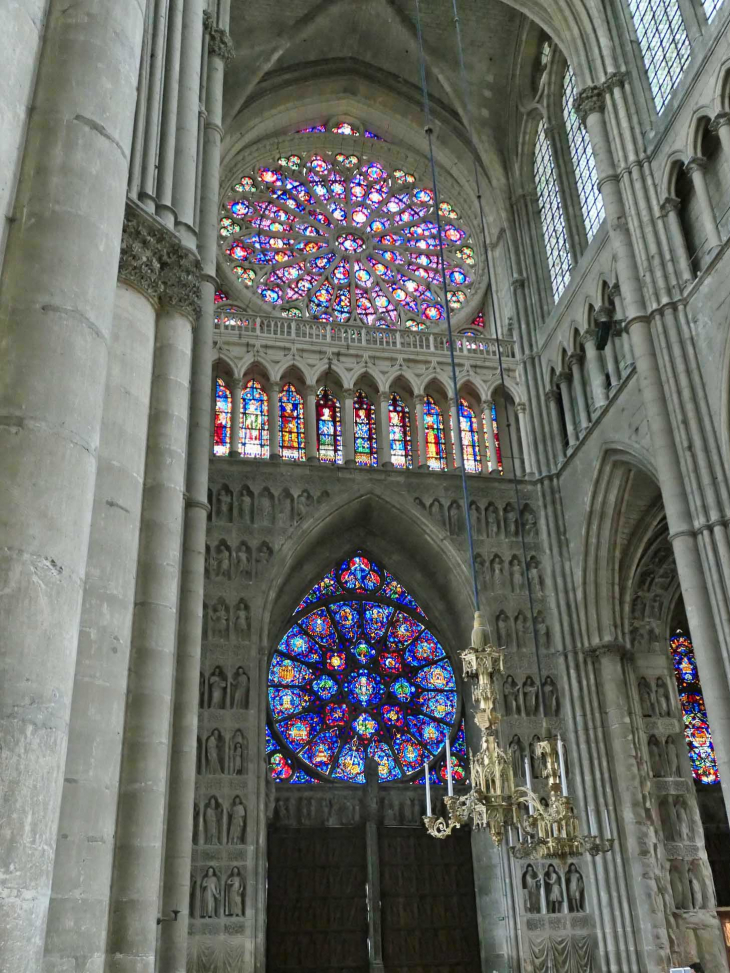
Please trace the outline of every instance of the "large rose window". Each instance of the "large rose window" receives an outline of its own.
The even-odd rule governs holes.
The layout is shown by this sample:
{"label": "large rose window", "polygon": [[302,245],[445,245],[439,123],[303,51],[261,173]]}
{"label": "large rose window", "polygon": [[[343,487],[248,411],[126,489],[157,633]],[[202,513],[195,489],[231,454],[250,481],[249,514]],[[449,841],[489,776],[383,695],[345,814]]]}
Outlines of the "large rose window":
{"label": "large rose window", "polygon": [[273,314],[336,323],[353,322],[382,327],[404,326],[418,331],[445,321],[445,305],[455,312],[465,305],[474,282],[475,254],[467,230],[455,208],[447,200],[439,203],[447,289],[444,295],[433,190],[418,183],[414,174],[352,153],[318,151],[303,157],[293,154],[279,159],[275,165],[258,167],[235,185],[232,198],[226,204],[220,230],[224,249],[235,277],[258,296]]}
{"label": "large rose window", "polygon": [[270,726],[267,730],[267,749],[273,778],[298,782],[327,779],[364,783],[366,758],[374,758],[382,781],[422,777],[425,763],[440,768],[447,737],[455,738],[452,760],[456,780],[464,779],[463,731],[456,732],[458,703],[454,671],[441,645],[428,629],[426,616],[398,581],[360,552],[326,575],[297,607],[292,625],[277,647],[270,664],[268,682]]}

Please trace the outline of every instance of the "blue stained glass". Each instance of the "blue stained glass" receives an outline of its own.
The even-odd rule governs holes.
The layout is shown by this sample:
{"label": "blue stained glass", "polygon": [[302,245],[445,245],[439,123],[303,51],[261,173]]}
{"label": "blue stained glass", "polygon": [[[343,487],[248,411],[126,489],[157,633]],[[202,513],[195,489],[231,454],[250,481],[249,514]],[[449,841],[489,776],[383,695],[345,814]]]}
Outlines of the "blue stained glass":
{"label": "blue stained glass", "polygon": [[388,633],[387,644],[392,648],[399,648],[404,646],[410,642],[423,630],[423,626],[414,619],[402,612],[397,612],[394,618]]}
{"label": "blue stained glass", "polygon": [[407,721],[409,729],[418,740],[427,747],[432,754],[437,754],[444,744],[446,733],[446,728],[425,716],[409,716]]}
{"label": "blue stained glass", "polygon": [[408,733],[395,733],[394,737],[395,751],[405,771],[409,774],[418,770],[425,763],[425,756],[422,747]]}
{"label": "blue stained glass", "polygon": [[385,571],[384,576],[385,583],[381,592],[382,595],[391,599],[412,609],[424,617],[427,617],[415,600],[410,595],[407,591],[389,572]]}
{"label": "blue stained glass", "polygon": [[379,780],[383,781],[387,781],[399,779],[400,775],[393,753],[390,747],[384,743],[377,741],[373,741],[368,748],[368,757],[374,758],[378,765]]}
{"label": "blue stained glass", "polygon": [[317,453],[321,462],[342,464],[343,460],[342,445],[342,429],[340,403],[327,387],[322,387],[318,393],[315,406],[317,419]]}
{"label": "blue stained glass", "polygon": [[290,780],[290,784],[318,784],[322,781],[317,780],[306,774],[303,770],[299,769],[295,773]]}
{"label": "blue stained glass", "polygon": [[[438,774],[435,768],[431,767],[429,770],[429,782],[431,786],[436,785],[441,785],[444,783]],[[412,782],[417,785],[425,785],[425,774],[422,774]]]}
{"label": "blue stained glass", "polygon": [[378,723],[373,717],[366,713],[362,713],[353,721],[352,728],[362,739],[368,740],[375,735],[378,729]]}
{"label": "blue stained glass", "polygon": [[410,701],[417,691],[413,685],[404,678],[400,678],[391,683],[391,692],[402,702],[406,702]]}
{"label": "blue stained glass", "polygon": [[418,701],[423,711],[428,714],[439,719],[453,722],[456,711],[456,692],[423,692],[418,696]]}
{"label": "blue stained glass", "polygon": [[365,665],[375,657],[377,651],[367,642],[362,640],[352,647],[352,652],[357,661],[361,665]]}
{"label": "blue stained glass", "polygon": [[415,681],[424,688],[441,690],[444,689],[455,689],[455,681],[452,667],[447,663],[439,663],[421,670],[415,676]]}
{"label": "blue stained glass", "polygon": [[462,718],[458,731],[451,748],[452,753],[460,754],[466,757],[466,749],[465,726],[464,720]]}
{"label": "blue stained glass", "polygon": [[445,654],[443,648],[429,632],[425,632],[407,648],[405,658],[408,663],[415,666],[424,664],[428,662],[434,662],[442,658]]}
{"label": "blue stained glass", "polygon": [[367,636],[373,641],[379,641],[385,633],[389,621],[393,614],[393,609],[380,604],[368,602],[364,604],[364,623]]}
{"label": "blue stained glass", "polygon": [[339,744],[339,735],[337,731],[324,731],[301,753],[302,759],[322,773],[328,773]]}
{"label": "blue stained glass", "polygon": [[313,679],[313,672],[302,663],[285,657],[276,653],[273,657],[269,673],[269,681],[273,684],[287,686],[307,686]]}
{"label": "blue stained glass", "polygon": [[279,744],[275,740],[267,724],[265,728],[265,742],[266,746],[265,751],[267,754],[275,750],[279,749]]}
{"label": "blue stained glass", "polygon": [[466,400],[462,398],[459,402],[459,418],[463,460],[466,472],[473,473],[480,473],[482,468],[477,428],[478,429],[476,414],[468,404]]}
{"label": "blue stained glass", "polygon": [[359,592],[370,592],[375,590],[380,586],[381,576],[378,568],[362,554],[358,554],[341,565],[340,572],[342,585],[348,589]]}
{"label": "blue stained glass", "polygon": [[365,669],[360,669],[351,674],[346,685],[346,690],[352,702],[365,707],[376,705],[382,699],[386,690],[383,682],[378,675]]}
{"label": "blue stained glass", "polygon": [[322,715],[310,713],[298,716],[278,724],[279,730],[292,748],[297,752],[310,741],[322,729],[323,723]]}
{"label": "blue stained glass", "polygon": [[291,777],[293,773],[293,769],[289,760],[287,760],[281,752],[276,752],[271,754],[269,761],[269,765],[271,776],[274,780],[285,780]]}
{"label": "blue stained glass", "polygon": [[331,610],[337,627],[342,638],[347,641],[353,641],[360,637],[361,632],[360,619],[360,611],[358,602],[345,602],[333,605]]}
{"label": "blue stained glass", "polygon": [[216,379],[216,405],[214,439],[214,455],[227,455],[230,448],[231,402],[231,393],[221,379]]}
{"label": "blue stained glass", "polygon": [[334,596],[341,593],[342,590],[337,582],[334,570],[331,570],[318,584],[314,586],[297,607],[296,612],[300,611],[308,605],[316,603],[326,597]]}
{"label": "blue stained glass", "polygon": [[403,711],[401,707],[388,704],[382,707],[381,714],[385,724],[392,727],[401,727],[405,725],[405,719]]}
{"label": "blue stained glass", "polygon": [[670,647],[684,723],[684,731],[693,777],[702,784],[718,784],[720,780],[710,727],[691,640],[678,631],[670,640]]}
{"label": "blue stained glass", "polygon": [[380,655],[378,661],[379,669],[385,674],[398,674],[402,671],[403,665],[403,660],[400,654],[396,652],[388,652]]}
{"label": "blue stained glass", "polygon": [[279,397],[280,426],[279,433],[279,446],[283,460],[303,461],[305,457],[304,406],[302,398],[293,385],[289,383],[283,387]]}
{"label": "blue stained glass", "polygon": [[310,703],[313,698],[311,694],[299,689],[269,687],[269,703],[275,719],[293,715],[301,711]]}
{"label": "blue stained glass", "polygon": [[330,699],[339,691],[339,685],[331,676],[324,674],[315,680],[312,687],[317,695],[325,701]]}
{"label": "blue stained glass", "polygon": [[328,647],[333,647],[337,645],[337,636],[333,625],[329,616],[324,608],[320,608],[299,621],[300,626],[310,635],[320,643]]}
{"label": "blue stained glass", "polygon": [[344,726],[347,724],[349,717],[349,709],[347,704],[338,704],[334,703],[326,706],[325,713],[325,721],[329,727]]}
{"label": "blue stained glass", "polygon": [[365,759],[365,751],[352,742],[348,742],[343,748],[336,767],[333,773],[334,777],[343,780],[358,783],[365,783],[364,771]]}
{"label": "blue stained glass", "polygon": [[306,635],[297,628],[292,628],[282,640],[279,645],[279,650],[284,653],[306,661],[321,662],[322,654],[320,648]]}

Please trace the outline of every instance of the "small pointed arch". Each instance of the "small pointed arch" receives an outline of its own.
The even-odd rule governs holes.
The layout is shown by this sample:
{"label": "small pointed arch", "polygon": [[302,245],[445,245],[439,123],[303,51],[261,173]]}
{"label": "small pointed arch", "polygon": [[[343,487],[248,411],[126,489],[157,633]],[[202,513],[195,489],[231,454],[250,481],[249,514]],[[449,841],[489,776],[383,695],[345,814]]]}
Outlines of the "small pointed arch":
{"label": "small pointed arch", "polygon": [[378,393],[383,391],[388,387],[383,383],[382,376],[371,366],[365,364],[353,371],[350,376],[350,383],[353,388],[362,387],[366,392],[375,401]]}
{"label": "small pointed arch", "polygon": [[340,401],[329,386],[323,385],[318,388],[315,402],[317,455],[320,461],[329,464],[343,464],[342,419]]}
{"label": "small pointed arch", "polygon": [[687,149],[687,157],[690,158],[694,156],[704,156],[703,145],[706,135],[712,119],[712,114],[710,109],[706,106],[697,107],[688,128]]}
{"label": "small pointed arch", "polygon": [[303,398],[296,385],[290,380],[282,384],[278,402],[279,414],[279,450],[283,460],[292,461],[304,461],[306,457],[304,414],[305,410]]}
{"label": "small pointed arch", "polygon": [[318,388],[326,385],[334,394],[339,396],[348,383],[346,377],[338,363],[334,362],[328,360],[326,364],[319,368],[316,374],[314,385]]}
{"label": "small pointed arch", "polygon": [[279,365],[273,376],[274,380],[280,383],[282,386],[287,383],[292,383],[302,392],[310,382],[308,377],[300,365],[293,363],[289,358]]}
{"label": "small pointed arch", "polygon": [[715,100],[717,107],[717,111],[727,111],[730,107],[730,59],[726,59],[723,63],[717,73],[717,80],[715,90]]}

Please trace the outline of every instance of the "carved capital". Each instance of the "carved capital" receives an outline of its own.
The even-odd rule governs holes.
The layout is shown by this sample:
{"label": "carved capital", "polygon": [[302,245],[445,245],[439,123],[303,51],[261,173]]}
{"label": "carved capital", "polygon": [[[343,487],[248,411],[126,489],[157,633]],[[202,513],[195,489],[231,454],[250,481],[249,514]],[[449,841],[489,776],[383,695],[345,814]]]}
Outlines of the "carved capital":
{"label": "carved capital", "polygon": [[154,303],[158,300],[160,292],[159,286],[160,270],[159,247],[161,235],[164,231],[160,224],[129,203],[125,211],[120,254],[118,277],[131,285],[149,297]]}
{"label": "carved capital", "polygon": [[604,90],[609,91],[614,89],[623,87],[627,80],[627,76],[626,72],[621,72],[617,71],[609,74],[605,79],[602,86]]}
{"label": "carved capital", "polygon": [[574,101],[573,107],[580,120],[585,124],[588,115],[595,113],[601,113],[605,110],[606,100],[605,90],[602,86],[596,85],[591,85],[579,92]]}
{"label": "carved capital", "polygon": [[195,323],[201,312],[201,273],[200,260],[194,252],[182,245],[178,239],[170,234],[166,240],[161,261],[160,284],[160,295],[162,303],[183,313]]}
{"label": "carved capital", "polygon": [[511,285],[512,289],[516,291],[519,290],[524,290],[526,285],[526,279],[522,276],[516,276],[512,278]]}
{"label": "carved capital", "polygon": [[621,297],[621,293],[620,284],[617,282],[611,286],[608,293],[612,300],[616,301],[617,297],[619,300]]}
{"label": "carved capital", "polygon": [[572,368],[575,366],[579,367],[582,361],[582,355],[574,352],[568,356],[567,363]]}
{"label": "carved capital", "polygon": [[723,125],[730,125],[730,112],[722,111],[717,114],[710,123],[709,128],[711,132],[716,133]]}
{"label": "carved capital", "polygon": [[604,642],[594,645],[585,647],[583,650],[584,655],[591,658],[614,657],[621,659],[634,654],[623,643],[615,642]]}
{"label": "carved capital", "polygon": [[520,401],[515,403],[515,412],[519,415],[526,414],[527,406],[525,402]]}
{"label": "carved capital", "polygon": [[685,171],[691,176],[698,172],[703,172],[707,166],[707,159],[701,156],[692,156],[685,164]]}
{"label": "carved capital", "polygon": [[235,49],[230,35],[222,28],[214,27],[210,29],[208,39],[208,49],[211,56],[221,58],[227,65],[235,56]]}
{"label": "carved capital", "polygon": [[547,401],[557,403],[560,399],[560,392],[556,389],[550,388],[552,389],[548,389],[545,396]]}
{"label": "carved capital", "polygon": [[615,309],[609,305],[601,305],[594,310],[594,320],[600,324],[613,321],[615,316]]}
{"label": "carved capital", "polygon": [[593,328],[588,328],[580,337],[581,344],[585,347],[591,344],[595,346],[595,344],[597,337],[597,329]]}
{"label": "carved capital", "polygon": [[571,372],[567,371],[562,371],[557,374],[556,380],[559,386],[572,381],[572,376]]}
{"label": "carved capital", "polygon": [[660,212],[663,217],[668,215],[673,212],[678,212],[681,207],[681,200],[676,197],[668,196],[662,202],[660,206]]}

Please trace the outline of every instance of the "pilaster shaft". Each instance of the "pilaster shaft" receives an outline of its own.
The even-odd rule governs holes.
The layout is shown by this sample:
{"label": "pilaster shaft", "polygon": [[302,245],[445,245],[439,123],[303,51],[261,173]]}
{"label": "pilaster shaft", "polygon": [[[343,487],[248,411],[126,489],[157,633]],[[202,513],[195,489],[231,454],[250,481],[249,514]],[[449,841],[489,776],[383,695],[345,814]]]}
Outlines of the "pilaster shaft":
{"label": "pilaster shaft", "polygon": [[390,394],[387,392],[379,392],[377,398],[377,418],[376,422],[377,426],[378,446],[378,465],[384,468],[392,469],[392,464],[390,440]]}
{"label": "pilaster shaft", "polygon": [[581,341],[586,354],[594,406],[594,411],[597,412],[606,405],[608,398],[605,386],[605,381],[601,354],[596,347],[596,340],[597,334],[595,329],[588,329],[581,337]]}
{"label": "pilaster shaft", "polygon": [[488,449],[488,458],[489,472],[499,472],[496,442],[494,429],[493,414],[494,402],[489,399],[485,401],[482,417],[483,425],[486,432],[486,437]]}
{"label": "pilaster shaft", "polygon": [[343,454],[345,466],[351,467],[355,466],[354,422],[354,391],[351,387],[344,390],[343,397]]}
{"label": "pilaster shaft", "polygon": [[241,410],[242,380],[237,376],[231,380],[230,386],[232,410],[231,415],[230,440],[230,455],[235,456],[240,456]]}
{"label": "pilaster shaft", "polygon": [[318,462],[318,430],[316,400],[317,396],[315,387],[308,384],[305,388],[305,440],[306,460],[313,463]]}
{"label": "pilaster shaft", "polygon": [[561,398],[568,436],[569,447],[574,447],[578,441],[578,436],[573,405],[571,385],[571,376],[569,372],[561,372],[557,377],[557,382]]}
{"label": "pilaster shaft", "polygon": [[424,414],[425,396],[421,395],[414,396],[415,411],[414,420],[416,427],[416,433],[418,449],[417,456],[414,453],[414,467],[417,463],[419,469],[428,469]]}
{"label": "pilaster shaft", "polygon": [[281,458],[280,447],[280,426],[279,397],[281,390],[281,385],[277,382],[271,382],[269,388],[269,447],[270,459],[277,460]]}
{"label": "pilaster shaft", "polygon": [[590,424],[590,420],[582,369],[582,357],[573,353],[568,359],[568,363],[572,373],[574,386],[575,386],[581,432],[585,431]]}
{"label": "pilaster shaft", "polygon": [[679,214],[682,205],[681,200],[675,197],[666,197],[661,206],[660,212],[665,221],[677,273],[680,289],[684,290],[695,277],[691,264],[686,241]]}
{"label": "pilaster shaft", "polygon": [[717,221],[707,185],[706,175],[707,159],[697,156],[689,159],[685,165],[685,169],[690,176],[697,198],[707,239],[707,246],[708,252],[721,245],[721,239],[718,228]]}

